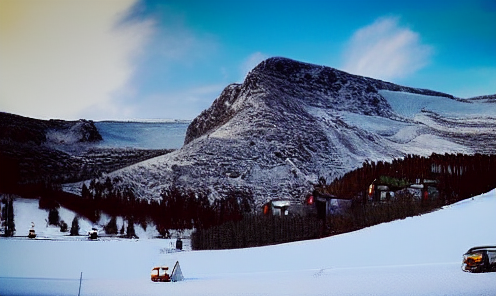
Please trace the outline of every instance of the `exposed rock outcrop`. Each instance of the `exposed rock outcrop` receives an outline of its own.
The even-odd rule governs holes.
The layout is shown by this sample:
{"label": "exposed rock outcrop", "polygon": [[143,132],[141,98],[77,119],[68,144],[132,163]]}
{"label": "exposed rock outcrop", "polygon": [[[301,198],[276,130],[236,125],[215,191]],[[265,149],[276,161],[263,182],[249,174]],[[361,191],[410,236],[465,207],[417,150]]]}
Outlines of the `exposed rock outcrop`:
{"label": "exposed rock outcrop", "polygon": [[64,139],[70,140],[70,143],[83,142],[92,142],[101,141],[102,137],[95,126],[93,121],[82,119],[78,121],[48,120],[40,120],[2,112],[0,112],[0,139],[3,141],[11,141],[21,143],[32,143],[38,145],[51,141],[58,143],[65,143]]}

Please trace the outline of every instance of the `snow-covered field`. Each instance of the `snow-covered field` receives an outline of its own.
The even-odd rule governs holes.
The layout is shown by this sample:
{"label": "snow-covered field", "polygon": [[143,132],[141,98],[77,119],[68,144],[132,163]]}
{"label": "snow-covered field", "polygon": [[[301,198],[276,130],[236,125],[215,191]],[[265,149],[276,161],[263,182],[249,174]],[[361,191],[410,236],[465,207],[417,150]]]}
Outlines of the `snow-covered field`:
{"label": "snow-covered field", "polygon": [[185,121],[143,121],[127,122],[105,121],[94,123],[103,138],[102,142],[98,143],[99,147],[121,148],[123,147],[143,149],[178,149],[182,147],[189,122]]}
{"label": "snow-covered field", "polygon": [[496,104],[481,102],[468,102],[458,101],[445,97],[432,96],[416,94],[405,92],[400,92],[384,90],[377,91],[386,99],[396,113],[401,116],[408,118],[413,118],[423,110],[433,112],[448,117],[455,118],[460,117],[464,118],[477,117],[494,117],[496,113]]}
{"label": "snow-covered field", "polygon": [[[168,247],[168,241],[156,239],[87,241],[0,239],[0,295],[77,295],[79,287],[79,276],[83,273],[81,295],[496,295],[496,273],[474,274],[463,272],[460,267],[463,253],[473,246],[496,244],[496,214],[496,189],[488,193],[466,200],[429,214],[383,224],[346,234],[322,239],[247,249],[211,251],[191,251],[168,254],[162,251]],[[179,260],[186,281],[173,283],[152,283],[149,278],[151,267]]]}

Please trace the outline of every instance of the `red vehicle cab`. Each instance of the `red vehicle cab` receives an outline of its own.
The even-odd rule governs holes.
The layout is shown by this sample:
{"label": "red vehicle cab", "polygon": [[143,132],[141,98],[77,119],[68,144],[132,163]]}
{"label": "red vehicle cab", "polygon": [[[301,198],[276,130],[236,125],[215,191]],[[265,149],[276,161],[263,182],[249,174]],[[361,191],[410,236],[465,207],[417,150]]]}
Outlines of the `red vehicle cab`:
{"label": "red vehicle cab", "polygon": [[168,267],[162,266],[164,267],[155,267],[152,269],[151,276],[151,280],[155,282],[169,282],[171,281],[170,276],[167,272],[168,271]]}

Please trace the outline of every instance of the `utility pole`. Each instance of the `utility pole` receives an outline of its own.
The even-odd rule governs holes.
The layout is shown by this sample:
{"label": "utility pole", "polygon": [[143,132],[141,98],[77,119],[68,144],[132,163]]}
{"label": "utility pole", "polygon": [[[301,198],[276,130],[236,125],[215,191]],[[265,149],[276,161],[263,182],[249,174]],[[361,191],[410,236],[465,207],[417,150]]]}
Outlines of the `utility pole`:
{"label": "utility pole", "polygon": [[81,287],[82,277],[82,273],[81,271],[80,278],[79,289],[78,296],[80,296]]}

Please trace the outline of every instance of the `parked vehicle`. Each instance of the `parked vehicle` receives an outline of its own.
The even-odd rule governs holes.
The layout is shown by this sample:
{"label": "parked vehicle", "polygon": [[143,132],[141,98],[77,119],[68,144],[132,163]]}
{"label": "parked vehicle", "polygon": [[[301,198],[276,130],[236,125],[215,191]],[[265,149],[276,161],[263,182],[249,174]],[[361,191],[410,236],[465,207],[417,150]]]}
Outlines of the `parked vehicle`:
{"label": "parked vehicle", "polygon": [[28,238],[32,238],[30,239],[36,238],[36,234],[34,229],[30,229],[28,234]]}
{"label": "parked vehicle", "polygon": [[162,267],[155,267],[152,269],[151,276],[151,280],[155,282],[171,282],[169,274],[167,272],[169,268],[164,266]]}
{"label": "parked vehicle", "polygon": [[[155,282],[172,282],[183,281],[184,277],[178,261],[176,261],[174,265],[174,267],[170,275],[168,273],[169,268],[166,266],[155,267],[152,269],[151,276],[151,280]],[[174,262],[169,262],[172,263]]]}
{"label": "parked vehicle", "polygon": [[463,255],[462,270],[468,272],[476,273],[487,272],[496,272],[496,246],[483,246],[479,247],[475,247],[470,249]]}
{"label": "parked vehicle", "polygon": [[34,222],[31,222],[31,229],[29,230],[28,237],[29,238],[33,239],[36,238],[36,234],[34,229],[35,225]]}
{"label": "parked vehicle", "polygon": [[89,239],[94,240],[98,239],[98,230],[96,228],[92,228],[92,230],[88,232],[88,237]]}

